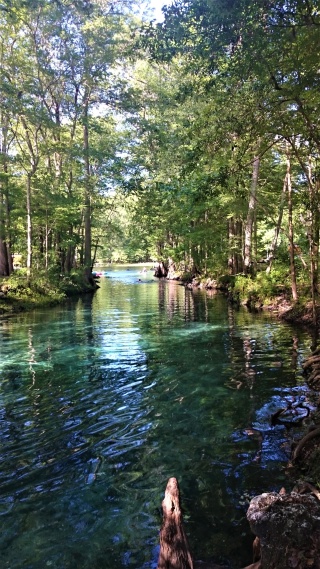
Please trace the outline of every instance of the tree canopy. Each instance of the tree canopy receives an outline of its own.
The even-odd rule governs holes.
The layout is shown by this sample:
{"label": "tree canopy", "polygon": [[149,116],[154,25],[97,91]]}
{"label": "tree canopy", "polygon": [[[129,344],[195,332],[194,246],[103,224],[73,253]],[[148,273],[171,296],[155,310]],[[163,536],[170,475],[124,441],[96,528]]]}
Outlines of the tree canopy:
{"label": "tree canopy", "polygon": [[14,254],[19,254],[28,270],[41,268],[68,273],[75,267],[82,267],[88,278],[94,261],[172,260],[181,270],[215,277],[226,273],[254,276],[263,272],[271,285],[290,284],[294,300],[305,289],[315,300],[318,290],[319,208],[319,96],[320,4],[312,1],[176,0],[164,10],[165,19],[161,24],[141,16],[141,6],[133,0],[59,2],[13,0],[1,3],[0,98],[0,274],[9,275],[13,268]]}

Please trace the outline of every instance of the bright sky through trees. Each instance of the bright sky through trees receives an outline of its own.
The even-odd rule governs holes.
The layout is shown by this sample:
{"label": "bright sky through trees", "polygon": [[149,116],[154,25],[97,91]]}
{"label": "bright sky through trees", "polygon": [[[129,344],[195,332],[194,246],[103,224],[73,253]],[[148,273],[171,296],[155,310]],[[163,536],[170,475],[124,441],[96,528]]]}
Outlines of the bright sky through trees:
{"label": "bright sky through trees", "polygon": [[154,13],[154,18],[158,21],[162,21],[163,19],[163,14],[161,10],[164,5],[168,5],[171,4],[171,0],[150,0],[150,7],[153,9]]}

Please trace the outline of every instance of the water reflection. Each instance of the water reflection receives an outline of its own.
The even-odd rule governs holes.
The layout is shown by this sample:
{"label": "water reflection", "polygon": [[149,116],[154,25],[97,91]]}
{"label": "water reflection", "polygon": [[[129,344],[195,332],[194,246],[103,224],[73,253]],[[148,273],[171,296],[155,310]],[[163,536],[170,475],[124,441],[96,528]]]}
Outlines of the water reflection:
{"label": "water reflection", "polygon": [[310,340],[306,334],[278,324],[263,316],[232,310],[221,296],[186,290],[175,283],[159,282],[135,269],[120,268],[101,279],[98,293],[48,311],[31,313],[0,321],[0,436],[2,447],[2,468],[0,474],[0,514],[4,523],[0,541],[0,558],[3,567],[39,569],[47,565],[57,569],[130,567],[150,569],[156,561],[158,533],[161,520],[160,504],[167,479],[175,475],[180,483],[190,544],[196,555],[229,558],[235,568],[250,562],[251,537],[245,517],[246,505],[251,495],[281,485],[291,434],[284,425],[270,425],[270,415],[291,397],[305,399],[307,394],[299,372],[304,354],[309,348]]}

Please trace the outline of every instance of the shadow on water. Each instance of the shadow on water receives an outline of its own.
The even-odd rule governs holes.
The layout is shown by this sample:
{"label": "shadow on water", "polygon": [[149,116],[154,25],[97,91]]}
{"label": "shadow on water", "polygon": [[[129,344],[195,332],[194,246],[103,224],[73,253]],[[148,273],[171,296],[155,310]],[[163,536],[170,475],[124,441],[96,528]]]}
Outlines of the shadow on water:
{"label": "shadow on water", "polygon": [[304,332],[278,323],[263,315],[233,310],[220,295],[186,290],[175,283],[154,280],[151,272],[140,274],[136,268],[107,268],[108,277],[100,279],[100,288],[94,296],[86,296],[65,306],[0,320],[0,437],[2,448],[2,466],[0,474],[0,515],[2,522],[0,541],[1,568],[16,569],[126,568],[149,569],[156,567],[163,492],[169,477],[177,476],[181,491],[186,531],[195,557],[230,561],[231,567],[238,568],[250,562],[252,537],[245,516],[250,497],[263,491],[278,490],[285,482],[284,469],[289,456],[292,439],[299,433],[280,425],[271,426],[270,415],[291,400],[311,403],[301,375],[301,361],[310,348],[310,337]]}

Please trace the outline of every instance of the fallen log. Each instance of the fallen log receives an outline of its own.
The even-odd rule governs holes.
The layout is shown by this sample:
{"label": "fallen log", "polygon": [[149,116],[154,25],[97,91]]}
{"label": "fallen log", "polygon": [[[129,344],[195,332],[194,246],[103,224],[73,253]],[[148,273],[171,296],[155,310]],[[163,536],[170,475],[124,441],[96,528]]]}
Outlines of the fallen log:
{"label": "fallen log", "polygon": [[180,504],[180,496],[178,484],[176,478],[170,478],[166,487],[164,500],[162,502],[163,521],[160,533],[160,550],[157,569],[193,569],[194,566],[187,539],[183,526],[183,522]]}

